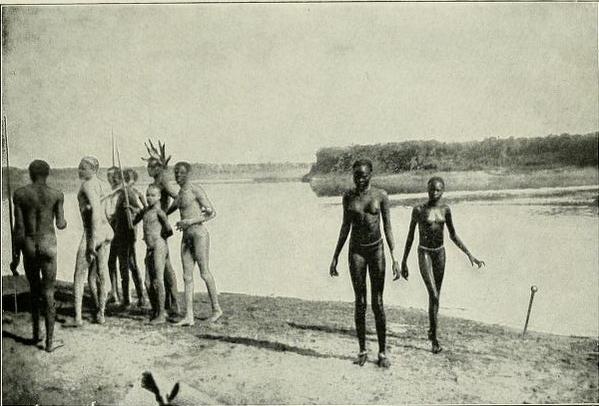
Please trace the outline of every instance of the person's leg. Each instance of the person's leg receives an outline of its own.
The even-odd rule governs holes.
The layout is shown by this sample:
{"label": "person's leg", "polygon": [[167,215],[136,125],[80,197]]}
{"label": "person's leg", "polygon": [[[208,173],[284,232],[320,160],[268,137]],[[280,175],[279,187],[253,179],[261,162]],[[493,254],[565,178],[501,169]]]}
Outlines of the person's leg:
{"label": "person's leg", "polygon": [[218,293],[215,281],[209,266],[209,258],[210,238],[207,230],[197,228],[193,233],[193,241],[194,255],[199,267],[201,277],[205,282],[212,306],[212,314],[209,320],[213,322],[217,321],[222,315],[222,311],[218,299]]}
{"label": "person's leg", "polygon": [[373,249],[372,253],[367,257],[368,261],[368,268],[371,286],[371,304],[375,319],[376,328],[379,347],[379,366],[385,367],[389,367],[390,363],[386,356],[386,320],[383,303],[383,296],[385,277],[385,257],[383,245],[382,244]]}
{"label": "person's leg", "polygon": [[138,301],[137,303],[138,307],[143,307],[146,302],[143,288],[141,271],[137,264],[135,244],[135,240],[132,235],[128,242],[128,266],[132,273],[133,282],[135,287],[136,292]]}
{"label": "person's leg", "polygon": [[439,303],[439,295],[435,280],[433,273],[433,266],[430,252],[422,249],[418,249],[418,256],[420,272],[428,292],[429,300],[429,307],[428,311],[429,315],[429,338],[433,343],[437,342],[437,318]]}
{"label": "person's leg", "polygon": [[86,277],[87,277],[89,265],[85,256],[86,246],[85,233],[82,238],[76,255],[76,259],[74,275],[74,279],[75,323],[76,326],[80,326],[83,324],[82,317],[82,304],[84,292],[84,286]]}
{"label": "person's leg", "polygon": [[153,276],[152,274],[155,296],[156,296],[157,316],[151,321],[156,324],[166,322],[165,307],[165,297],[164,276],[164,272],[166,256],[166,250],[164,242],[157,242],[156,246],[153,253]]}
{"label": "person's leg", "polygon": [[152,282],[153,280],[154,270],[153,249],[147,247],[146,254],[144,261],[145,267],[145,278],[144,282],[146,289],[151,308],[151,312],[150,319],[155,318],[158,312],[156,302],[156,293]]}
{"label": "person's leg", "polygon": [[45,348],[46,352],[52,352],[56,347],[53,340],[56,311],[55,305],[54,294],[57,267],[56,262],[56,256],[54,255],[43,259],[41,262],[42,280],[41,288],[42,300],[45,310],[46,347]]}
{"label": "person's leg", "polygon": [[433,352],[436,353],[440,352],[442,349],[439,343],[437,333],[438,335],[438,313],[440,305],[440,297],[444,274],[446,261],[445,248],[431,253],[433,275],[434,277],[435,285],[437,289],[437,305],[434,310],[435,327],[435,331],[433,337]]}
{"label": "person's leg", "polygon": [[177,297],[177,281],[175,272],[170,260],[170,255],[168,251],[168,243],[166,246],[167,253],[166,257],[164,277],[165,293],[165,307],[169,312],[170,316],[175,316],[179,314],[179,307]]}
{"label": "person's leg", "polygon": [[111,286],[111,291],[109,294],[109,299],[112,299],[118,306],[120,303],[120,296],[118,279],[117,260],[117,248],[112,240],[109,251],[108,264]]}
{"label": "person's leg", "polygon": [[127,244],[125,240],[121,238],[116,244],[117,248],[117,254],[119,265],[119,270],[121,275],[122,293],[122,305],[126,307],[130,306],[131,302],[131,296],[129,282],[130,282],[129,271],[129,256]]}
{"label": "person's leg", "polygon": [[100,325],[105,323],[105,308],[110,284],[109,281],[110,277],[109,276],[107,260],[108,260],[110,241],[105,241],[96,248],[97,254],[95,261],[98,285],[98,308],[97,321]]}
{"label": "person's leg", "polygon": [[349,267],[352,284],[355,296],[355,321],[357,336],[359,343],[359,353],[358,358],[354,363],[363,366],[367,360],[367,356],[365,343],[366,325],[365,316],[367,303],[366,292],[366,270],[367,264],[365,259],[360,253],[356,252],[350,247],[349,252]]}
{"label": "person's leg", "polygon": [[177,323],[178,326],[194,326],[193,305],[193,271],[195,264],[191,246],[192,244],[189,240],[190,237],[184,233],[181,244],[181,257],[183,270],[184,286],[184,299],[186,311],[184,318]]}
{"label": "person's leg", "polygon": [[40,334],[40,311],[41,289],[40,270],[40,266],[34,252],[23,252],[23,264],[26,276],[29,282],[30,288],[30,299],[32,323],[33,342],[36,343],[41,341]]}

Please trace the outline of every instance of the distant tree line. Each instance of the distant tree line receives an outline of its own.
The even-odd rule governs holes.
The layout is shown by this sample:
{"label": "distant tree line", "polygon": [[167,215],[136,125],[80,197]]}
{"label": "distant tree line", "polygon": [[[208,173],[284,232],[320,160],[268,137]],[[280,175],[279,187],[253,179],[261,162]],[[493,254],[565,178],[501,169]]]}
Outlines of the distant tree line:
{"label": "distant tree line", "polygon": [[[266,178],[275,180],[280,177],[289,177],[294,175],[298,178],[310,168],[310,164],[306,163],[287,162],[279,163],[268,162],[264,163],[230,164],[192,163],[191,181],[199,181],[206,179],[250,178],[255,177],[259,179]],[[64,191],[74,191],[80,185],[77,168],[52,168],[48,181],[49,185]],[[17,187],[25,185],[29,182],[28,169],[10,167],[10,184],[13,192]],[[139,173],[139,183],[149,183],[151,179],[148,174],[145,166],[132,167]],[[2,167],[3,197],[6,198],[7,186],[7,177],[6,168]],[[98,176],[106,180],[106,166],[99,170]],[[173,169],[174,163],[168,166]]]}
{"label": "distant tree line", "polygon": [[396,173],[421,170],[456,171],[478,170],[507,167],[512,168],[544,168],[560,166],[576,166],[581,167],[598,165],[599,132],[582,135],[564,134],[533,138],[488,138],[482,141],[449,143],[434,141],[414,141],[369,145],[357,145],[346,147],[323,148],[317,151],[315,163],[306,177],[323,174],[348,173],[354,161],[360,158],[367,158],[371,160],[377,173]]}

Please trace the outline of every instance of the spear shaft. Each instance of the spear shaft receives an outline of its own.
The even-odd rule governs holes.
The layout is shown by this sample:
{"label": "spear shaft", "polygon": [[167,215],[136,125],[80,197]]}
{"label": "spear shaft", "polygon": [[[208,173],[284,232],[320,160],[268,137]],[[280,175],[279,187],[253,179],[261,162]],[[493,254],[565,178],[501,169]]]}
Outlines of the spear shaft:
{"label": "spear shaft", "polygon": [[130,229],[134,229],[133,225],[130,209],[129,211],[130,203],[128,193],[128,191],[125,184],[124,175],[122,168],[119,150],[117,146],[116,151],[117,158],[120,174],[121,172],[121,181],[127,207],[126,212],[128,224]]}
{"label": "spear shaft", "polygon": [[[11,254],[14,261],[15,255],[15,251],[14,236],[13,232],[14,228],[13,219],[13,205],[10,180],[8,135],[7,132],[7,120],[5,115],[3,118],[3,138],[4,144],[6,151],[6,180],[8,200],[9,212],[9,223],[11,238]],[[16,272],[11,269],[13,276],[14,299],[15,313],[18,313],[17,297]]]}

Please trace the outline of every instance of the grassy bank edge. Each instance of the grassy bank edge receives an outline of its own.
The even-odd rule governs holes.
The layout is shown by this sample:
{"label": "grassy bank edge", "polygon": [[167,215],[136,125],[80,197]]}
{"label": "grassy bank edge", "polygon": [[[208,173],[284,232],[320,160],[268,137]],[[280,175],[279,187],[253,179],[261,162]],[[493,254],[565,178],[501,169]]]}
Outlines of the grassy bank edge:
{"label": "grassy bank edge", "polygon": [[[553,187],[586,186],[599,184],[599,168],[595,167],[578,168],[574,167],[520,171],[503,170],[439,172],[435,171],[420,171],[406,172],[399,174],[373,176],[372,185],[385,190],[390,194],[421,193],[425,192],[428,179],[433,176],[441,176],[445,181],[447,191],[477,191],[519,189],[529,189]],[[319,197],[328,196],[340,196],[346,190],[353,186],[351,174],[336,174],[315,177],[310,180],[310,187]]]}

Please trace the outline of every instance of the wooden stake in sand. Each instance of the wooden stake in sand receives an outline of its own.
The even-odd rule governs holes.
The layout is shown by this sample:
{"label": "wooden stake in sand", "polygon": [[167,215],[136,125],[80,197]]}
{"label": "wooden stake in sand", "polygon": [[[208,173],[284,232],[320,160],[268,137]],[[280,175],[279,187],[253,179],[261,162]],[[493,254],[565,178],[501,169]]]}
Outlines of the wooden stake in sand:
{"label": "wooden stake in sand", "polygon": [[[9,222],[11,238],[11,253],[13,260],[15,256],[15,247],[13,233],[14,226],[13,221],[13,206],[11,189],[10,184],[9,154],[7,127],[7,119],[4,115],[2,125],[2,139],[5,152],[6,166],[6,175],[7,195],[9,210]],[[15,313],[18,313],[17,296],[17,282],[16,277],[19,275],[15,267],[13,270],[12,261],[10,269],[13,275],[14,301],[14,305]]]}
{"label": "wooden stake in sand", "polygon": [[523,337],[526,333],[528,324],[534,297],[535,294],[538,290],[537,286],[533,285],[531,287],[531,294],[529,303],[528,308],[527,315],[524,328],[522,335]]}

